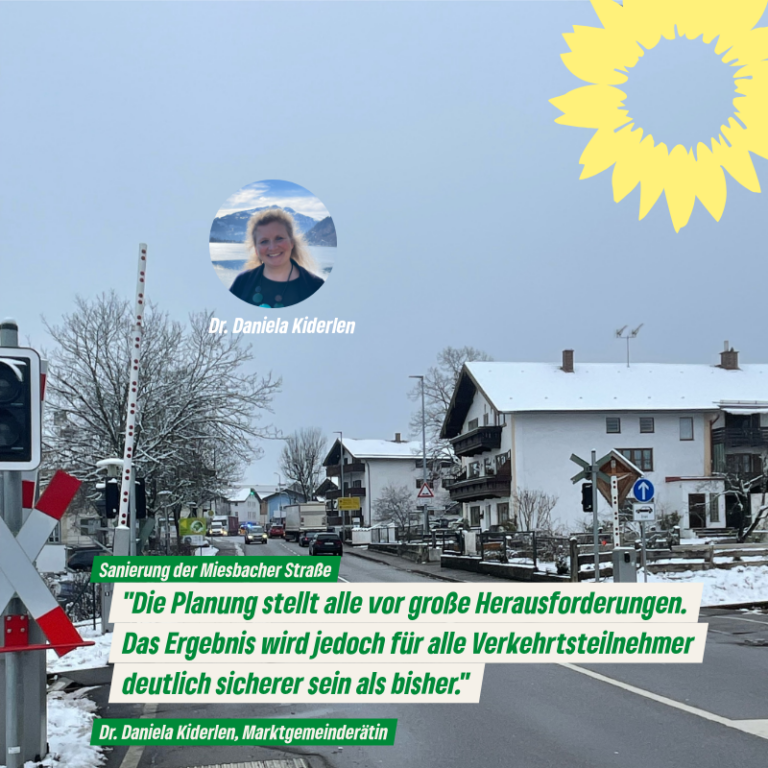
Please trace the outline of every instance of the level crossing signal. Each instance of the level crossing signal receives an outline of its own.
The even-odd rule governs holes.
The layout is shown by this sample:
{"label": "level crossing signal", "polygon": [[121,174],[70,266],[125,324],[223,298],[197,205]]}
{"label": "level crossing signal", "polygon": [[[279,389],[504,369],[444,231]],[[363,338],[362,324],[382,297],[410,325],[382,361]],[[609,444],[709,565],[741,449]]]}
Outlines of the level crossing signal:
{"label": "level crossing signal", "polygon": [[41,402],[40,377],[40,358],[34,350],[18,348],[1,348],[0,353],[0,470],[20,471],[37,469],[41,460],[41,428],[40,424]]}

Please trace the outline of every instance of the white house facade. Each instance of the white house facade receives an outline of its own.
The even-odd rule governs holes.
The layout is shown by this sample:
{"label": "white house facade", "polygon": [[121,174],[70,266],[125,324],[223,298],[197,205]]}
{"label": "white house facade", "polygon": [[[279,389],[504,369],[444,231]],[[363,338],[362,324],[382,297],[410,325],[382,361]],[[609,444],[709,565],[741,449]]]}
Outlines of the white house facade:
{"label": "white house facade", "polygon": [[[360,498],[361,513],[352,513],[352,522],[367,526],[376,523],[374,505],[388,486],[406,487],[412,490],[415,504],[419,503],[416,496],[423,481],[422,456],[423,455],[421,442],[402,440],[400,434],[396,433],[394,441],[379,439],[358,439],[342,438],[335,441],[324,461],[327,477],[333,478],[338,488],[326,491],[325,497],[331,504],[341,496]],[[439,493],[441,484],[438,478],[434,492]],[[341,486],[343,470],[343,495]]]}
{"label": "white house facade", "polygon": [[[681,527],[694,529],[739,526],[736,496],[727,492],[726,476],[750,477],[762,474],[768,453],[768,365],[738,366],[738,353],[726,349],[719,366],[658,364],[573,364],[573,351],[565,351],[562,364],[467,362],[459,378],[441,435],[450,439],[463,467],[449,487],[451,498],[463,504],[464,515],[472,527],[486,528],[516,519],[516,490],[540,491],[558,497],[551,516],[567,531],[578,530],[585,516],[581,508],[580,487],[569,480],[580,470],[570,459],[572,453],[588,461],[593,449],[599,457],[614,449],[634,463],[655,486],[657,513],[679,513]],[[600,498],[599,509],[607,517],[608,504]]]}

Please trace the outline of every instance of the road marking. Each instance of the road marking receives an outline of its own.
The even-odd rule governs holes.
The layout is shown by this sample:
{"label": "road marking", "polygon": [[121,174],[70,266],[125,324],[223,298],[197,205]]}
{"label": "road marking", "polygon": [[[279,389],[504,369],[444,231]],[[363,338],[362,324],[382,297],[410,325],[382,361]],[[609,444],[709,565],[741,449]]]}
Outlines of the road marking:
{"label": "road marking", "polygon": [[[120,768],[137,768],[143,754],[144,749],[144,745],[131,745],[128,749],[120,765]],[[158,703],[146,703],[141,718],[152,718],[156,715],[158,707]]]}
{"label": "road marking", "polygon": [[760,624],[764,626],[768,626],[768,621],[763,621],[745,618],[746,617],[740,617],[724,615],[718,615],[707,618],[714,618],[712,619],[722,618],[725,620],[734,620]]}
{"label": "road marking", "polygon": [[571,670],[646,698],[699,717],[764,739],[768,739],[768,719],[758,720],[732,720],[715,714],[651,692],[609,677],[579,666],[567,663],[559,664]]}

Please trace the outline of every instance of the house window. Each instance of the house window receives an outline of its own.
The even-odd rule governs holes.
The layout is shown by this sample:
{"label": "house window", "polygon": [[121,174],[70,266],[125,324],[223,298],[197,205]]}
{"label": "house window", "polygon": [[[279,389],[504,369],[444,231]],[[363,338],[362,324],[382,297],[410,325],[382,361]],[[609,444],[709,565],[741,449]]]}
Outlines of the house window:
{"label": "house window", "polygon": [[619,449],[619,452],[636,466],[643,472],[653,471],[653,450],[649,448],[644,448],[640,449]]}
{"label": "house window", "polygon": [[502,523],[509,520],[509,503],[498,503],[497,506],[498,519],[498,523]]}
{"label": "house window", "polygon": [[694,439],[693,422],[693,417],[680,417],[679,421],[680,437],[680,441],[691,441]]}
{"label": "house window", "polygon": [[620,421],[620,417],[606,417],[606,433],[611,434],[617,434],[621,432]]}
{"label": "house window", "polygon": [[655,430],[654,417],[640,417],[639,421],[640,425],[640,433],[654,433]]}
{"label": "house window", "polygon": [[352,488],[361,488],[362,486],[362,481],[360,480],[354,480],[352,483]]}
{"label": "house window", "polygon": [[709,517],[710,523],[720,523],[719,508],[719,495],[711,494],[709,498]]}
{"label": "house window", "polygon": [[488,426],[489,424],[489,415],[488,413],[484,413],[483,418],[483,424],[484,426]]}
{"label": "house window", "polygon": [[480,527],[480,505],[477,506],[471,506],[469,512],[470,510],[470,527]]}
{"label": "house window", "polygon": [[50,534],[48,538],[48,543],[61,543],[61,524],[62,523],[58,522],[53,530]]}
{"label": "house window", "polygon": [[469,421],[467,427],[468,427],[468,431],[471,431],[477,429],[479,425],[479,422],[477,418],[476,418]]}
{"label": "house window", "polygon": [[[415,486],[417,489],[421,489],[424,483],[423,478],[417,478],[415,481]],[[427,485],[430,489],[434,489],[434,484],[432,480],[427,480]]]}
{"label": "house window", "polygon": [[479,477],[480,473],[480,463],[477,461],[470,463],[469,468],[468,477],[471,478]]}
{"label": "house window", "polygon": [[510,459],[511,450],[501,454],[496,455],[496,466],[497,470],[504,466]]}

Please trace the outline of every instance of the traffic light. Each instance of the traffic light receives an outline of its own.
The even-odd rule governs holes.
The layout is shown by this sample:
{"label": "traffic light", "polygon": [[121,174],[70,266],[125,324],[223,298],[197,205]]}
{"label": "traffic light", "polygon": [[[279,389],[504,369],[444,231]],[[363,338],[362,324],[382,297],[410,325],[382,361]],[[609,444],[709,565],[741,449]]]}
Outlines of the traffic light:
{"label": "traffic light", "polygon": [[147,517],[146,508],[146,501],[145,484],[143,478],[137,478],[134,485],[135,493],[135,499],[136,519],[143,519]]}
{"label": "traffic light", "polygon": [[106,517],[110,519],[115,519],[118,515],[120,503],[120,482],[116,479],[108,479],[105,484],[105,505]]}
{"label": "traffic light", "polygon": [[10,348],[0,348],[0,470],[33,470],[39,466],[41,459],[41,429],[40,422],[41,404],[40,381],[40,360],[36,351],[30,349]]}
{"label": "traffic light", "polygon": [[581,485],[582,499],[582,508],[584,512],[591,512],[594,510],[593,503],[593,484],[590,482],[586,482]]}

